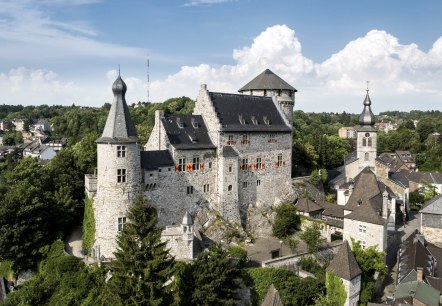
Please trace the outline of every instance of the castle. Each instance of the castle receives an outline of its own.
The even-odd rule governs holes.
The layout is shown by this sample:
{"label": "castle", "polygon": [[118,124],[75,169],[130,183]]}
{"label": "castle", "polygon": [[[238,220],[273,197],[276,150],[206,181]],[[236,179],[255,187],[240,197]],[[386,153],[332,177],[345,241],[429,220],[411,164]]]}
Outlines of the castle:
{"label": "castle", "polygon": [[247,226],[248,208],[263,205],[271,205],[283,201],[284,196],[292,192],[291,176],[292,144],[292,118],[296,89],[267,69],[239,90],[240,94],[209,92],[206,85],[201,85],[192,115],[168,115],[161,111],[155,112],[155,124],[144,150],[140,150],[140,143],[125,100],[126,85],[119,75],[112,87],[114,98],[102,136],[96,140],[97,148],[97,175],[86,175],[85,183],[88,196],[93,199],[95,222],[95,240],[91,256],[101,260],[112,259],[116,246],[116,237],[127,221],[126,213],[136,194],[142,191],[147,200],[158,208],[159,226],[179,224],[185,215],[181,228],[190,229],[191,220],[189,214],[194,215],[203,207],[216,211],[221,217],[229,222]]}

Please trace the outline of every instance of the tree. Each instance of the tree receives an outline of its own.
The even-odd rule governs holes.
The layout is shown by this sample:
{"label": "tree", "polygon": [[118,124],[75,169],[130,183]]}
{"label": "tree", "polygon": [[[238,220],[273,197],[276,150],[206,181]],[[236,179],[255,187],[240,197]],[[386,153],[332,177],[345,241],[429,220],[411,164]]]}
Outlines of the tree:
{"label": "tree", "polygon": [[289,235],[295,230],[299,223],[299,217],[296,213],[296,209],[294,205],[288,203],[286,204],[282,204],[276,208],[276,215],[272,230],[273,235],[281,239],[285,238]]}
{"label": "tree", "polygon": [[309,252],[315,252],[319,250],[323,243],[323,241],[321,237],[321,233],[320,226],[317,222],[313,222],[312,224],[305,228],[305,230],[301,233],[300,237],[306,242],[309,250]]}
{"label": "tree", "polygon": [[112,264],[111,268],[112,272],[112,277],[108,284],[109,303],[113,305],[123,305],[130,304],[139,305],[143,304],[158,305],[169,305],[172,301],[172,295],[170,289],[170,284],[166,283],[171,280],[174,261],[170,256],[165,242],[161,242],[161,228],[156,228],[157,216],[157,212],[155,208],[147,203],[143,196],[139,193],[135,201],[129,209],[127,217],[129,221],[117,237],[117,250],[114,254],[116,259]]}
{"label": "tree", "polygon": [[219,244],[215,244],[206,252],[201,253],[198,257],[193,267],[193,273],[194,289],[192,295],[192,301],[194,305],[236,305],[235,293],[237,286],[236,281],[240,276],[240,271],[237,267],[237,264],[229,257],[229,253],[225,250]]}
{"label": "tree", "polygon": [[342,280],[332,272],[326,272],[326,284],[325,282],[326,290],[326,296],[322,296],[316,301],[315,305],[320,306],[343,306],[345,303],[347,297],[347,293],[343,284]]}

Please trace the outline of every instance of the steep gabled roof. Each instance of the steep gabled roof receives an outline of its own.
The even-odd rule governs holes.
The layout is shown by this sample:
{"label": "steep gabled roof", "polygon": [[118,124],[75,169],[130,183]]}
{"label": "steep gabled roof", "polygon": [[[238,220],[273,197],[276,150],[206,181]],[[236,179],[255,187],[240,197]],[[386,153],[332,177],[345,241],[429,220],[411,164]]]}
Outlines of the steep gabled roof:
{"label": "steep gabled roof", "polygon": [[283,306],[283,304],[281,300],[281,298],[278,291],[273,284],[271,284],[263,301],[261,305],[262,306]]}
{"label": "steep gabled roof", "polygon": [[346,210],[355,210],[359,205],[361,201],[363,203],[368,201],[368,200],[381,192],[376,176],[367,166],[354,178],[354,188],[345,207]]}
{"label": "steep gabled roof", "polygon": [[141,168],[147,170],[155,170],[161,167],[172,167],[175,165],[171,155],[169,151],[167,150],[156,150],[154,151],[142,151],[140,152],[141,160]]}
{"label": "steep gabled roof", "polygon": [[209,92],[209,96],[211,100],[218,118],[221,124],[221,131],[232,132],[291,132],[291,127],[286,124],[280,112],[277,108],[271,97],[253,96],[238,94],[232,94]]}
{"label": "steep gabled roof", "polygon": [[171,145],[178,149],[186,150],[187,149],[212,149],[216,148],[211,141],[207,128],[201,115],[167,115],[161,119],[164,128]]}
{"label": "steep gabled roof", "polygon": [[[398,285],[395,290],[394,295],[395,300],[396,300],[408,297],[413,297],[414,299],[419,301],[425,305],[439,305],[439,301],[441,292],[438,290],[425,283],[416,281],[411,281],[413,282],[409,282],[403,283]],[[417,304],[412,303],[416,306]]]}
{"label": "steep gabled roof", "polygon": [[324,208],[324,211],[322,213],[323,216],[331,216],[337,218],[344,218],[344,207],[343,205],[339,205],[334,203],[330,203],[325,201],[322,201],[318,203]]}
{"label": "steep gabled roof", "polygon": [[260,74],[240,89],[239,88],[239,92],[247,91],[252,90],[289,90],[297,92],[297,90],[277,75],[267,68],[265,71]]}
{"label": "steep gabled roof", "polygon": [[420,211],[421,213],[430,214],[442,215],[442,194],[438,194],[440,195],[437,195],[432,199],[426,202],[423,207]]}
{"label": "steep gabled roof", "polygon": [[347,219],[360,221],[368,223],[380,225],[384,225],[386,221],[380,214],[380,209],[374,207],[379,207],[379,197],[380,199],[380,206],[382,206],[382,195],[376,196],[368,201],[364,203],[364,202],[349,214],[345,215],[344,218]]}
{"label": "steep gabled roof", "polygon": [[339,277],[346,280],[351,280],[360,275],[362,272],[352,252],[347,240],[344,241],[337,253],[333,258],[326,270],[326,271],[330,271],[334,273]]}
{"label": "steep gabled roof", "polygon": [[125,98],[125,94],[127,89],[126,85],[119,75],[112,87],[112,90],[114,94],[114,99],[110,110],[107,119],[102,135],[96,142],[102,143],[117,142],[137,142],[139,141],[135,127],[131,118],[129,112]]}
{"label": "steep gabled roof", "polygon": [[295,207],[296,207],[298,211],[310,213],[309,212],[319,211],[324,209],[319,205],[316,203],[312,201],[307,198],[300,198],[296,204]]}

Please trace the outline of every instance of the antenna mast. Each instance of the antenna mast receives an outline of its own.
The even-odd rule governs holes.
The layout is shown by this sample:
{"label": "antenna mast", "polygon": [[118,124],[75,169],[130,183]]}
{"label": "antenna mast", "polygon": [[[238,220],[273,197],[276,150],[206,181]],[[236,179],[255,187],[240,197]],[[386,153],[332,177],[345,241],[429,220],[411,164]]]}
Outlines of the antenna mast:
{"label": "antenna mast", "polygon": [[150,102],[150,68],[149,57],[147,57],[147,102]]}

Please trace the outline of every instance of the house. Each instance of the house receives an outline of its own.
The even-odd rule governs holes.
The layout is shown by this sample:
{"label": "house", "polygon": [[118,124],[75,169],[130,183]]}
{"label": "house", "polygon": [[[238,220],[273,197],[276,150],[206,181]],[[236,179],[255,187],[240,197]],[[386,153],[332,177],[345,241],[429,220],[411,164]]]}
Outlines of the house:
{"label": "house", "polygon": [[417,170],[416,164],[415,155],[408,151],[398,151],[394,152],[386,152],[379,155],[378,159],[389,167],[389,172],[398,172],[402,170],[408,170],[413,171]]}
{"label": "house", "polygon": [[405,172],[404,170],[403,174],[406,175],[409,182],[409,186],[410,192],[415,191],[422,187],[425,187],[426,185],[434,187],[436,192],[439,194],[442,194],[442,173],[434,171],[435,172],[427,172],[423,171],[413,172]]}
{"label": "house", "polygon": [[341,205],[330,203],[322,200],[319,204],[320,204],[323,209],[322,214],[322,220],[326,222],[327,226],[327,241],[330,242],[334,240],[343,238],[344,218],[344,207]]}
{"label": "house", "polygon": [[326,269],[327,272],[331,272],[341,279],[347,294],[346,299],[344,306],[357,306],[359,301],[360,294],[361,288],[361,278],[362,272],[352,252],[349,243],[345,239],[342,245],[335,256],[334,256],[329,265]]}
{"label": "house", "polygon": [[355,127],[342,127],[338,130],[338,134],[339,138],[346,139],[352,139],[356,138],[356,131]]}
{"label": "house", "polygon": [[297,210],[297,214],[300,215],[309,217],[315,219],[321,219],[321,216],[323,209],[324,211],[323,207],[317,204],[313,201],[307,198],[299,198],[295,206]]}
{"label": "house", "polygon": [[38,119],[37,121],[36,119],[32,127],[32,131],[36,132],[38,131],[43,133],[47,133],[51,131],[51,128],[47,119]]}
{"label": "house", "polygon": [[415,305],[419,306],[428,305],[428,306],[432,305],[436,306],[441,304],[441,297],[440,299],[441,292],[438,290],[425,283],[417,281],[411,281],[413,282],[402,283],[397,286],[394,295],[394,305],[400,306],[401,305]]}
{"label": "house", "polygon": [[425,236],[428,241],[438,246],[442,247],[442,195],[440,194],[435,197],[424,204],[422,208],[419,212],[420,220],[420,227],[419,232]]}
{"label": "house", "polygon": [[229,222],[247,226],[249,209],[261,205],[271,205],[292,200],[294,195],[291,181],[292,125],[295,88],[267,69],[239,90],[240,94],[210,92],[205,85],[201,85],[192,115],[168,115],[161,111],[155,112],[155,125],[143,152],[139,148],[139,140],[125,100],[126,85],[119,75],[112,87],[114,98],[102,135],[97,141],[97,176],[88,177],[86,189],[93,196],[96,234],[92,254],[99,259],[112,259],[118,230],[125,221],[128,207],[138,192],[143,192],[147,200],[157,207],[159,227],[177,223],[187,211],[193,217],[203,208],[208,208]]}

